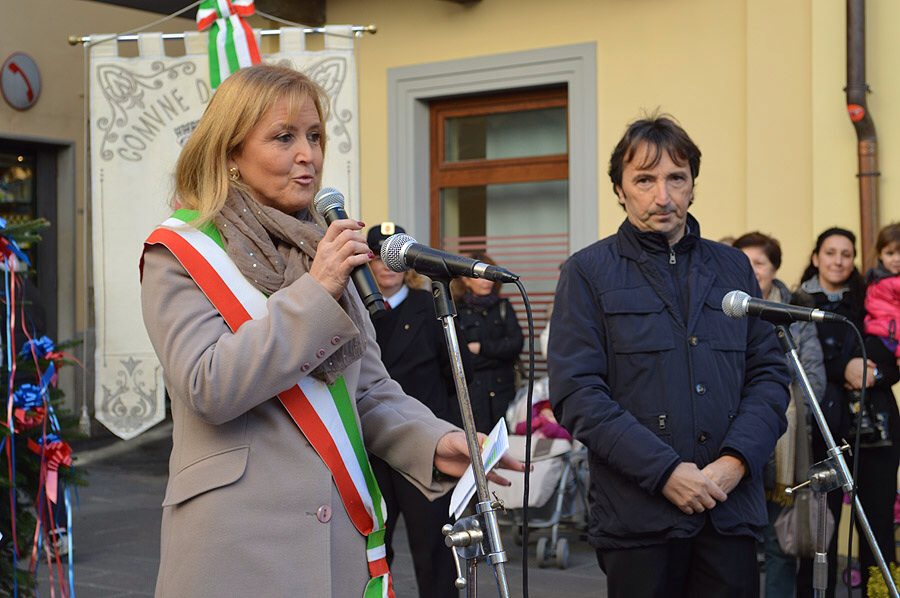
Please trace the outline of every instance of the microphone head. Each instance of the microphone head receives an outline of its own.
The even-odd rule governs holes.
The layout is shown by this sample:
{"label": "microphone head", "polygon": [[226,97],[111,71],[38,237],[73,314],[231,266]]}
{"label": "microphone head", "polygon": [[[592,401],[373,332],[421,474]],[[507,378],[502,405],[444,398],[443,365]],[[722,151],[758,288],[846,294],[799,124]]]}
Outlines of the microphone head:
{"label": "microphone head", "polygon": [[330,187],[326,187],[319,190],[314,199],[314,207],[317,213],[323,216],[330,210],[336,207],[343,208],[345,204],[345,199],[341,192],[336,189]]}
{"label": "microphone head", "polygon": [[750,298],[749,294],[739,290],[733,290],[725,295],[722,302],[722,309],[727,316],[737,319],[746,317],[748,313],[748,302]]}
{"label": "microphone head", "polygon": [[406,248],[409,244],[416,243],[416,240],[408,235],[399,233],[391,236],[386,239],[381,246],[380,255],[383,262],[388,269],[395,272],[404,272],[410,268],[404,260]]}

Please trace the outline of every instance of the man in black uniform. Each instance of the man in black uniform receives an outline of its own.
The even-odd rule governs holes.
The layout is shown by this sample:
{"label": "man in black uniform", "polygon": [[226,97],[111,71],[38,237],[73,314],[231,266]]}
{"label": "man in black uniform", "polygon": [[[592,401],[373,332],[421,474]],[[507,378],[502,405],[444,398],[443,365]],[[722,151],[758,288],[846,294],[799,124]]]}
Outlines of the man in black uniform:
{"label": "man in black uniform", "polygon": [[[414,272],[398,273],[389,270],[378,257],[369,264],[389,309],[384,316],[373,321],[383,361],[391,377],[401,385],[404,391],[430,408],[436,416],[462,427],[462,423],[442,326],[436,316],[431,293],[422,289],[423,278]],[[450,493],[431,502],[401,474],[376,457],[370,456],[372,467],[387,505],[388,519],[386,534],[387,561],[390,565],[393,559],[392,538],[398,515],[402,513],[405,519],[420,597],[458,598],[458,591],[453,584],[457,574],[451,553],[444,543],[441,527],[450,521],[449,511]],[[370,228],[367,237],[368,244],[377,257],[385,239],[393,234],[406,232],[389,221]],[[464,363],[468,362],[468,352],[462,347]]]}

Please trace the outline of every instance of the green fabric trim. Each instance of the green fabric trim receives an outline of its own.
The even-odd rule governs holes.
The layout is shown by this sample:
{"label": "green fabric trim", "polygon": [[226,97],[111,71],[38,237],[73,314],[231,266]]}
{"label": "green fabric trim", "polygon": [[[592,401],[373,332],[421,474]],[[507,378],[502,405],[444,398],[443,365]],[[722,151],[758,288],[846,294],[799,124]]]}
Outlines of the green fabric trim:
{"label": "green fabric trim", "polygon": [[235,29],[230,19],[226,19],[225,22],[226,28],[225,47],[225,51],[229,67],[229,72],[233,73],[241,68],[238,57],[234,41]]}
{"label": "green fabric trim", "polygon": [[212,89],[216,89],[221,83],[218,50],[217,40],[219,29],[218,23],[214,22],[210,28],[208,43],[208,50],[210,74],[210,83]]}
{"label": "green fabric trim", "polygon": [[357,422],[353,412],[350,399],[343,376],[341,376],[328,388],[333,399],[365,479],[377,518],[377,529],[385,528],[385,515],[382,511],[383,498],[370,465]]}
{"label": "green fabric trim", "polygon": [[371,579],[370,579],[365,588],[363,598],[381,598],[385,595],[384,590],[384,581],[382,577],[376,577]]}
{"label": "green fabric trim", "polygon": [[[213,222],[208,222],[201,226],[197,227],[199,231],[204,233],[220,247],[224,250],[224,243],[218,230]],[[199,218],[199,212],[196,210],[178,209],[170,216],[186,223],[191,224]]]}
{"label": "green fabric trim", "polygon": [[367,549],[376,548],[385,545],[386,528],[383,528],[372,532],[366,537],[367,541]]}

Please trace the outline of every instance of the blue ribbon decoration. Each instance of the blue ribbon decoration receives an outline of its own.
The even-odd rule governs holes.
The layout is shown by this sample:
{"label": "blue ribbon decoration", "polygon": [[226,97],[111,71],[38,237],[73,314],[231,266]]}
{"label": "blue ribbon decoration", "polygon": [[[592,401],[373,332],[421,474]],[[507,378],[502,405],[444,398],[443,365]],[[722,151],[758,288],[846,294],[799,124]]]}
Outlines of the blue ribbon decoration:
{"label": "blue ribbon decoration", "polygon": [[43,397],[44,389],[33,384],[26,383],[21,385],[14,393],[14,406],[22,409],[29,410],[35,409],[43,406]]}
{"label": "blue ribbon decoration", "polygon": [[31,355],[33,349],[36,356],[40,359],[45,358],[47,354],[55,351],[55,345],[53,340],[46,336],[43,336],[38,339],[33,339],[26,342],[20,351],[19,356],[20,357]]}

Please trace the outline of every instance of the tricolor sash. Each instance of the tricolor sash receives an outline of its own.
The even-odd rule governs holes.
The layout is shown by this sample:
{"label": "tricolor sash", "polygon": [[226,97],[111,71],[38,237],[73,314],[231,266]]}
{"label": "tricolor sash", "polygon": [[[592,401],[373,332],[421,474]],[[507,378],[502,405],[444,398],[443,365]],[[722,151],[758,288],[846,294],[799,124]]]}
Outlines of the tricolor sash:
{"label": "tricolor sash", "polygon": [[[331,385],[305,375],[292,387],[277,396],[293,420],[329,469],[347,512],[356,528],[366,539],[368,568],[371,577],[363,594],[364,598],[393,598],[394,594],[384,546],[386,506],[370,465],[350,397],[343,376]],[[152,232],[145,242],[145,246],[157,244],[165,246],[177,259],[234,331],[246,322],[267,316],[267,297],[244,277],[225,251],[220,235],[212,223],[198,229],[186,223],[196,218],[197,213],[189,210],[179,210]]]}

